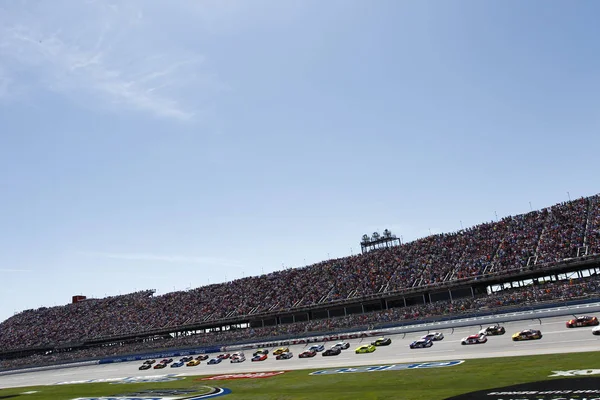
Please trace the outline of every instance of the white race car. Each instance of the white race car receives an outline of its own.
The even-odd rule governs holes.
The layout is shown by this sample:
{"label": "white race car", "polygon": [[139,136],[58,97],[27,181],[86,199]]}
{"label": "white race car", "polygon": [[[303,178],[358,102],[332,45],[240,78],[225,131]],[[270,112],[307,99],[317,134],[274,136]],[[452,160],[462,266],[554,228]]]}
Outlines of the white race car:
{"label": "white race car", "polygon": [[482,344],[487,342],[487,336],[484,334],[474,334],[476,335],[471,335],[462,339],[461,342],[462,345],[477,344]]}
{"label": "white race car", "polygon": [[342,350],[348,349],[350,346],[350,344],[342,341],[338,343],[331,347],[337,347],[341,349]]}
{"label": "white race car", "polygon": [[444,339],[444,337],[443,333],[439,332],[434,332],[430,333],[421,337],[421,339],[436,341],[439,341]]}
{"label": "white race car", "polygon": [[235,353],[231,356],[230,361],[230,363],[240,363],[245,361],[246,359],[244,353]]}
{"label": "white race car", "polygon": [[592,334],[595,335],[600,335],[600,326],[597,326],[592,329]]}

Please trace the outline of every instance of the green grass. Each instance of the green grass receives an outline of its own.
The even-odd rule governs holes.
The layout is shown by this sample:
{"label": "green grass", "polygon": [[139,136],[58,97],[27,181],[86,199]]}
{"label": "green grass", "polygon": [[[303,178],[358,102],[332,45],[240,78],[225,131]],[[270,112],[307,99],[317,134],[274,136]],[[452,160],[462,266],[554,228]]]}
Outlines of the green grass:
{"label": "green grass", "polygon": [[[111,384],[105,383],[34,387],[0,390],[0,399],[9,398],[4,396],[19,395],[13,399],[42,400],[66,400],[81,397],[108,396],[147,389],[199,387],[205,385],[225,387],[231,389],[232,393],[219,399],[227,400],[246,399],[286,400],[315,399],[338,400],[375,399],[442,400],[451,396],[473,391],[548,379],[554,370],[600,369],[600,352],[581,353],[468,360],[456,366],[442,368],[327,375],[308,375],[317,369],[287,372],[278,376],[261,379],[248,379],[217,381],[202,381],[196,377],[188,377],[178,381],[148,384]],[[35,394],[21,395],[25,391],[39,391]]]}

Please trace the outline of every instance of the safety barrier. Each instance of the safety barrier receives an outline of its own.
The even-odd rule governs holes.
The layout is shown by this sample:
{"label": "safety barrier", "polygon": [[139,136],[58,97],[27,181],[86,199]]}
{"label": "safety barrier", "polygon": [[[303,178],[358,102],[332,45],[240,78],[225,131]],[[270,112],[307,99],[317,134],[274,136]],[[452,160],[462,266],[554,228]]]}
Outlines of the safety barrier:
{"label": "safety barrier", "polygon": [[300,338],[274,340],[221,347],[221,351],[234,351],[270,347],[276,347],[321,342],[338,341],[348,339],[366,338],[387,335],[403,334],[417,332],[460,328],[460,327],[489,325],[513,321],[537,319],[548,318],[560,316],[591,313],[600,311],[600,303],[596,302],[549,308],[518,311],[501,314],[490,314],[431,322],[421,322],[417,324],[390,327],[351,333],[336,333]]}
{"label": "safety barrier", "polygon": [[98,361],[98,364],[105,364],[123,362],[136,361],[148,359],[157,359],[177,357],[186,356],[194,354],[215,353],[220,351],[220,347],[205,347],[201,348],[191,349],[172,351],[168,352],[159,352],[139,354],[127,356],[107,358],[102,359]]}
{"label": "safety barrier", "polygon": [[498,323],[555,317],[569,315],[585,314],[600,311],[600,303],[590,303],[571,306],[564,306],[546,309],[540,309],[507,313],[503,314],[492,314],[476,317],[470,317],[451,320],[417,324],[409,326],[399,327],[393,327],[381,329],[380,331],[391,334],[415,332],[426,330],[437,330],[451,328],[457,328],[478,325],[488,325]]}
{"label": "safety barrier", "polygon": [[[386,323],[378,323],[361,326],[355,326],[351,328],[342,328],[325,332],[318,332],[320,336],[328,337],[334,335],[348,334],[366,331],[386,331],[391,328],[421,326],[425,324],[447,321],[463,320],[469,318],[481,317],[525,311],[531,311],[539,309],[545,309],[581,305],[600,302],[600,297],[592,298],[562,301],[555,301],[526,306],[521,305],[517,306],[509,306],[483,311],[462,313],[459,315],[451,315],[421,318],[417,320],[409,320],[397,321]],[[268,340],[272,342],[279,341],[292,341],[298,339],[297,333],[293,335],[279,335]],[[249,349],[256,343],[256,339],[240,340],[232,346],[246,345]],[[228,345],[227,348],[232,347]]]}
{"label": "safety barrier", "polygon": [[29,372],[36,372],[49,370],[56,369],[69,368],[73,368],[83,366],[97,365],[100,362],[97,360],[93,360],[91,361],[77,362],[73,363],[54,365],[35,367],[26,368],[13,370],[0,371],[0,376],[13,374],[17,374]]}
{"label": "safety barrier", "polygon": [[600,302],[596,299],[568,302],[550,304],[536,306],[515,308],[510,311],[505,309],[503,314],[497,314],[492,311],[469,314],[461,317],[441,317],[421,320],[417,323],[410,321],[392,324],[380,325],[374,329],[353,330],[349,329],[344,331],[322,333],[317,336],[301,337],[296,336],[280,337],[272,340],[259,342],[239,342],[233,345],[220,347],[216,346],[137,354],[72,363],[3,371],[0,371],[0,375],[93,365],[135,361],[147,359],[179,357],[193,354],[214,353],[224,351],[234,351],[267,347],[275,347],[299,344],[334,341],[387,335],[404,334],[414,332],[448,329],[478,325],[487,325],[512,321],[547,318],[560,316],[591,313],[600,311]]}

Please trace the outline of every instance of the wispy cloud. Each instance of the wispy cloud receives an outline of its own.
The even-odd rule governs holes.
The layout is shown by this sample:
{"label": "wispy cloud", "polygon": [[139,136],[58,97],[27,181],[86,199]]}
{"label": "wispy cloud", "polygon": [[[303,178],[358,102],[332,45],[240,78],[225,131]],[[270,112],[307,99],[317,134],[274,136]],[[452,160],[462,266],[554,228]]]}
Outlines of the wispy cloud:
{"label": "wispy cloud", "polygon": [[167,255],[144,253],[116,253],[94,252],[79,252],[83,255],[93,257],[97,257],[120,260],[156,262],[186,264],[199,264],[217,266],[238,268],[243,266],[239,261],[214,257],[195,257],[176,255]]}
{"label": "wispy cloud", "polygon": [[0,268],[0,273],[17,273],[28,272],[32,272],[32,270],[22,269],[10,269]]}
{"label": "wispy cloud", "polygon": [[3,69],[1,65],[0,66],[0,99],[4,99],[4,98],[8,97],[10,80],[8,76],[4,70]]}
{"label": "wispy cloud", "polygon": [[22,85],[40,85],[44,89],[67,96],[73,100],[95,108],[110,108],[114,110],[133,109],[176,120],[191,120],[205,105],[210,96],[224,87],[215,76],[204,68],[205,58],[197,49],[184,46],[178,34],[168,35],[163,34],[176,26],[178,21],[169,19],[167,6],[163,10],[153,7],[149,16],[144,12],[145,2],[133,2],[113,4],[106,2],[69,2],[58,0],[53,2],[13,2],[0,5],[0,64],[5,67],[0,73],[0,96],[7,92],[3,88],[9,80]]}

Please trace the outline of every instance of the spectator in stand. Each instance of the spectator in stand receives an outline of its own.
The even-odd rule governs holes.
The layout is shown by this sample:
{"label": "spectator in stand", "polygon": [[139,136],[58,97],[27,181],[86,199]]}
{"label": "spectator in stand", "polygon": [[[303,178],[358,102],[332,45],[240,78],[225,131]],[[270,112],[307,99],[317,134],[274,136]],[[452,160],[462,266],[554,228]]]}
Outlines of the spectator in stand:
{"label": "spectator in stand", "polygon": [[565,259],[576,257],[579,248],[583,247],[584,243],[585,231],[588,214],[588,200],[582,197],[581,199],[557,205],[550,208],[543,232],[540,239],[537,251],[538,261],[542,263],[555,262]]}
{"label": "spectator in stand", "polygon": [[586,233],[584,239],[584,246],[587,246],[587,254],[600,254],[600,195],[596,195],[589,198],[590,205],[589,206],[588,220]]}
{"label": "spectator in stand", "polygon": [[[141,334],[156,329],[172,328],[229,318],[248,316],[265,312],[289,312],[296,308],[385,293],[404,292],[409,290],[461,280],[473,279],[490,274],[508,274],[528,268],[543,268],[545,263],[554,262],[577,255],[577,250],[587,245],[588,255],[600,254],[600,202],[597,196],[560,204],[542,210],[505,218],[498,222],[487,223],[454,233],[434,235],[399,246],[378,250],[355,256],[329,260],[302,268],[290,269],[158,296],[146,291],[96,300],[89,300],[64,306],[24,311],[0,323],[0,348],[5,351],[42,346],[56,346],[121,335]],[[414,310],[418,314],[441,311],[425,308]],[[469,305],[452,303],[451,310],[462,307],[469,310]],[[306,329],[311,330],[313,325],[307,324]]]}
{"label": "spectator in stand", "polygon": [[132,354],[170,349],[214,345],[223,345],[241,341],[262,341],[284,336],[314,335],[349,328],[360,330],[369,327],[376,329],[381,325],[397,323],[412,320],[450,315],[455,315],[484,310],[500,310],[505,307],[529,305],[538,303],[563,301],[592,296],[598,298],[600,294],[600,278],[593,276],[578,281],[554,282],[502,291],[474,298],[463,298],[452,301],[444,301],[407,307],[390,309],[364,314],[355,314],[337,318],[315,320],[290,324],[284,324],[270,327],[241,329],[185,336],[169,339],[161,339],[129,343],[65,352],[57,352],[45,355],[37,355],[9,360],[0,360],[0,369],[18,368],[26,366],[49,364]]}

